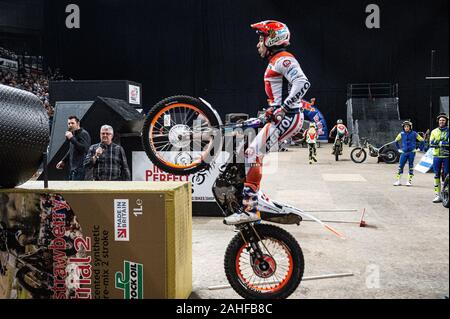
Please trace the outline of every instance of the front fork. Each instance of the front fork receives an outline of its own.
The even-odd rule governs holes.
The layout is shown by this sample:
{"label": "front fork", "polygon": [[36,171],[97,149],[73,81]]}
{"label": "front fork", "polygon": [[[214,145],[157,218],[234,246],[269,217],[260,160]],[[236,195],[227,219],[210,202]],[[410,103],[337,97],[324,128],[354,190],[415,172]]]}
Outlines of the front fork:
{"label": "front fork", "polygon": [[256,260],[264,261],[263,257],[264,255],[258,243],[261,239],[255,228],[253,223],[248,223],[242,224],[236,226],[236,227],[242,238],[247,245],[246,249],[249,253],[251,257],[253,262]]}

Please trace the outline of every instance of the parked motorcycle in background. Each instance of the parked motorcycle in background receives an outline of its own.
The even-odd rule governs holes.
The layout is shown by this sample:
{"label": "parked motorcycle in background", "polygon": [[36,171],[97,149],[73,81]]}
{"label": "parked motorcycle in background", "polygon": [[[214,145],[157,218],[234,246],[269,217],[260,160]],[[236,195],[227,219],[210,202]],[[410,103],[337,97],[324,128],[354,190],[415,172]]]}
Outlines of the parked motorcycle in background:
{"label": "parked motorcycle in background", "polygon": [[445,208],[449,208],[450,207],[449,200],[449,176],[448,173],[444,180],[441,193],[442,203]]}
{"label": "parked motorcycle in background", "polygon": [[353,162],[358,163],[363,163],[367,158],[367,153],[366,149],[368,149],[370,157],[378,157],[378,162],[383,161],[389,164],[393,164],[397,162],[399,158],[399,152],[392,148],[388,148],[388,146],[395,143],[395,141],[390,142],[385,144],[378,148],[371,144],[368,139],[364,138],[360,140],[362,140],[362,147],[358,147],[354,148],[351,152],[351,158]]}

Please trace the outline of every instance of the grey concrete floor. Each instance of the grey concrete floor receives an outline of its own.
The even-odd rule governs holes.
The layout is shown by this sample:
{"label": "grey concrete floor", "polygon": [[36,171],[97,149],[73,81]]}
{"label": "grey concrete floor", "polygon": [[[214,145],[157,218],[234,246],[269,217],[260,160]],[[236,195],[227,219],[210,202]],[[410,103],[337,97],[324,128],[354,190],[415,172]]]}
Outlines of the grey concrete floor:
{"label": "grey concrete floor", "polygon": [[[354,164],[350,159],[350,149],[346,147],[341,161],[337,162],[332,158],[330,145],[323,145],[318,151],[318,164],[308,165],[306,148],[291,148],[289,152],[269,154],[265,160],[265,172],[261,187],[269,197],[295,206],[304,210],[323,210],[354,209],[358,212],[315,212],[315,216],[325,220],[359,221],[362,210],[366,210],[366,221],[369,227],[361,228],[358,224],[328,223],[344,234],[347,239],[340,239],[316,223],[303,221],[300,226],[279,225],[294,235],[302,248],[305,259],[305,277],[339,273],[353,273],[353,277],[304,281],[290,298],[311,299],[342,298],[442,298],[448,294],[449,286],[449,211],[440,204],[433,204],[433,175],[416,172],[412,187],[392,187],[398,165],[378,164],[375,158],[370,158],[363,164]],[[190,298],[240,298],[232,289],[210,290],[212,286],[228,284],[223,267],[223,258],[228,243],[235,234],[232,227],[223,225],[222,218],[193,217],[193,292]],[[422,155],[417,155],[416,164]]]}

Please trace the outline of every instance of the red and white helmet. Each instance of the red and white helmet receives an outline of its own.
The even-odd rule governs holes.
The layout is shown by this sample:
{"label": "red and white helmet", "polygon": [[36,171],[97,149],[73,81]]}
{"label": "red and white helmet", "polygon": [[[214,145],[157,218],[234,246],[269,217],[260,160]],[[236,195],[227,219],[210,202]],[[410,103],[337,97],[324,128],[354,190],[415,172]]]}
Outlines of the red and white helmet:
{"label": "red and white helmet", "polygon": [[267,48],[276,47],[285,47],[289,45],[290,36],[290,32],[287,26],[283,23],[273,20],[267,20],[265,21],[259,22],[251,25],[251,28],[256,29],[257,33],[264,36],[264,44]]}

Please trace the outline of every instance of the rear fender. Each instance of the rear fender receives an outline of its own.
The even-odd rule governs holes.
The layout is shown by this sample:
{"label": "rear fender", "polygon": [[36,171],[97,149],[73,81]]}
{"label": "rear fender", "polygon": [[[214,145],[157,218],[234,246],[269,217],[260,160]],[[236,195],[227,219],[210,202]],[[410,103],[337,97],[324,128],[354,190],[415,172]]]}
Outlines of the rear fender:
{"label": "rear fender", "polygon": [[213,108],[211,104],[204,99],[200,97],[199,96],[199,100],[207,107],[212,111],[216,118],[220,126],[223,126],[223,123],[219,114],[215,108]]}

